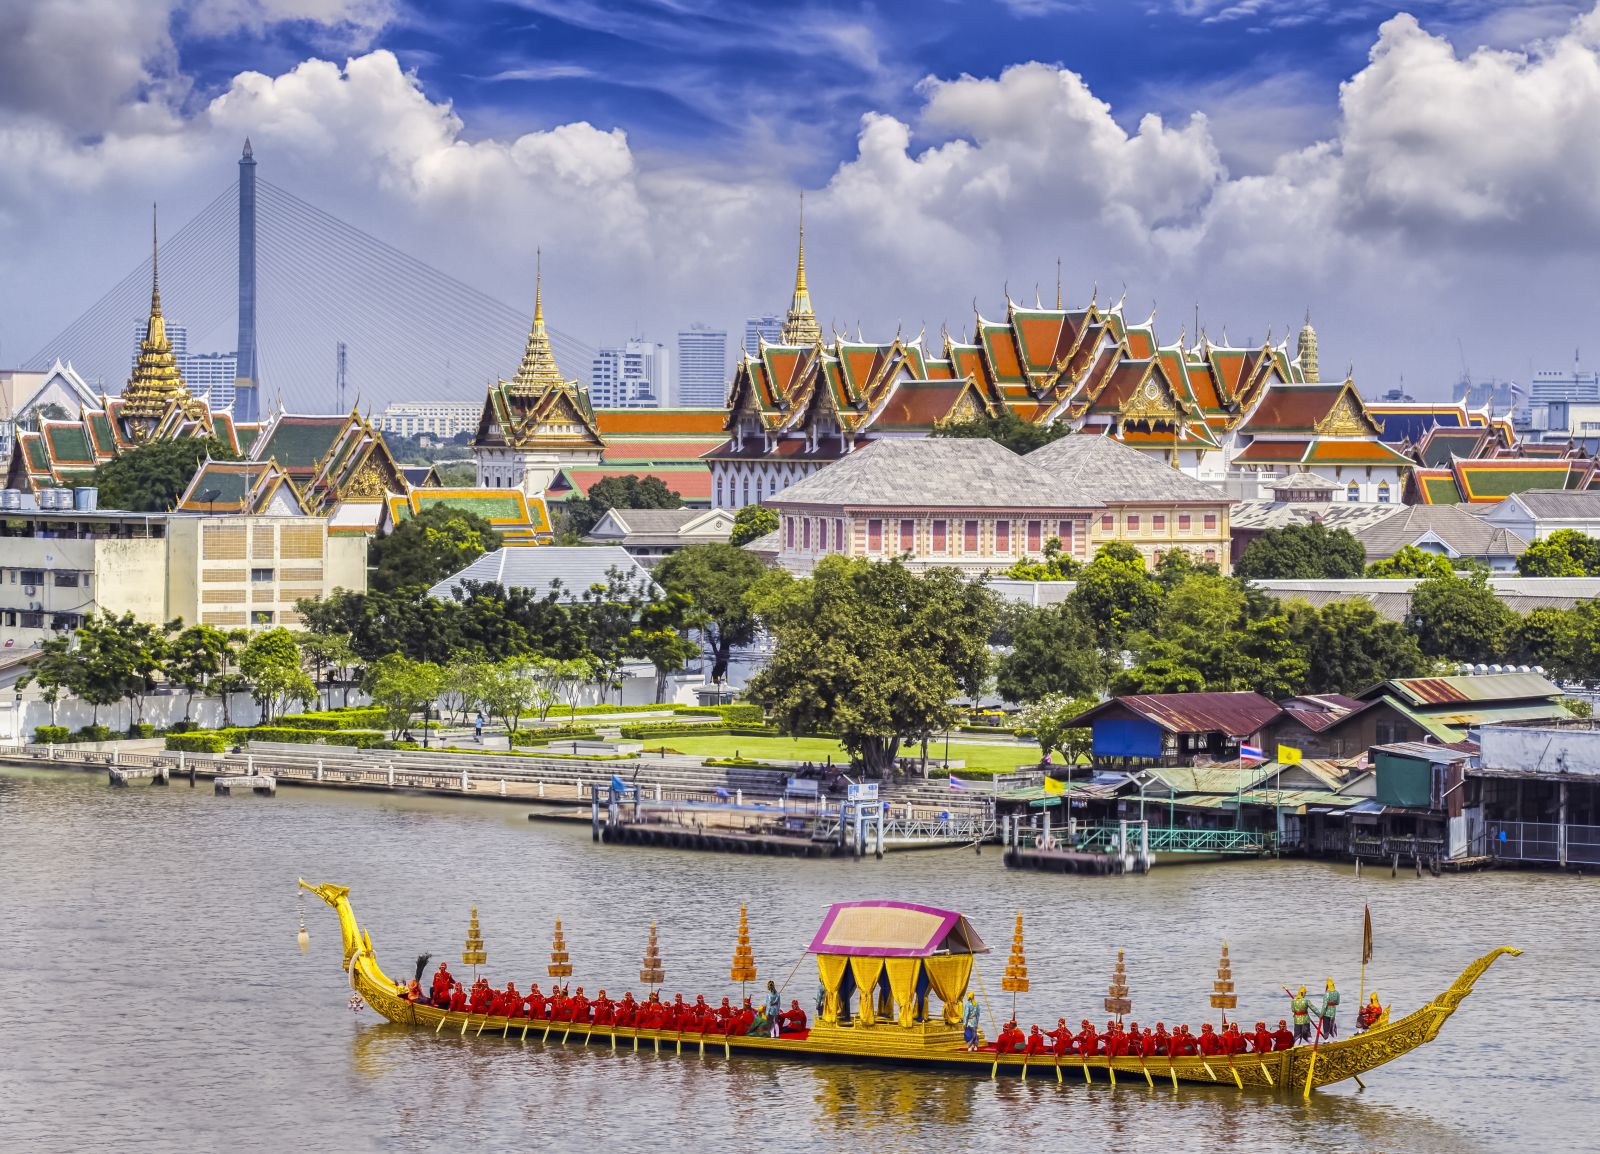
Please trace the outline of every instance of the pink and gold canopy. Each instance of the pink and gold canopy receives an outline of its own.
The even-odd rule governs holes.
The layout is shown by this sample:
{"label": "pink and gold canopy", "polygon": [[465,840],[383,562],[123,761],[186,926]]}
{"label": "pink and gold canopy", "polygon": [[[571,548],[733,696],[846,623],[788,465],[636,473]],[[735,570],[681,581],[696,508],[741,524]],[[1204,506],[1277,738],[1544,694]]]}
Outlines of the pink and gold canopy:
{"label": "pink and gold canopy", "polygon": [[890,957],[927,957],[940,953],[973,954],[990,952],[964,915],[958,912],[912,903],[889,901],[865,901],[832,904],[808,950],[813,954]]}

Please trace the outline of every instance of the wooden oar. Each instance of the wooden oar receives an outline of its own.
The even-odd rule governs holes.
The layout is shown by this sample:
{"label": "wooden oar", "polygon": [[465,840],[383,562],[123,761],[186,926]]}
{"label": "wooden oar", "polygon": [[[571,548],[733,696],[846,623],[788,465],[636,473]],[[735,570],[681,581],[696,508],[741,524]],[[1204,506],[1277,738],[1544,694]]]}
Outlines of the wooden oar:
{"label": "wooden oar", "polygon": [[435,1031],[437,1036],[448,1018],[448,1010],[444,1013],[442,1013]]}
{"label": "wooden oar", "polygon": [[1027,1052],[1024,1052],[1021,1080],[1026,1082],[1029,1068],[1029,1056]]}
{"label": "wooden oar", "polygon": [[1089,1065],[1087,1055],[1081,1059],[1080,1067],[1083,1074],[1085,1083],[1088,1084],[1092,1081],[1089,1072]]}
{"label": "wooden oar", "polygon": [[1063,1082],[1063,1077],[1061,1069],[1061,1055],[1057,1053],[1054,1060],[1055,1074],[1059,1085]]}
{"label": "wooden oar", "polygon": [[1106,1067],[1109,1073],[1110,1083],[1114,1089],[1116,1085],[1116,1074],[1113,1064],[1114,1056],[1108,1055],[1106,1059]]}
{"label": "wooden oar", "polygon": [[525,1019],[521,1034],[520,1040],[522,1044],[525,1044],[528,1030],[531,1023],[531,1018],[529,1019]]}
{"label": "wooden oar", "polygon": [[460,1036],[464,1037],[467,1027],[470,1023],[470,1014],[464,1014],[462,1021],[462,1027],[460,1032]]}
{"label": "wooden oar", "polygon": [[1209,1063],[1202,1059],[1202,1065],[1210,1079],[1214,1081],[1219,1081],[1213,1069],[1209,1064]]}
{"label": "wooden oar", "polygon": [[552,1027],[552,1022],[550,1019],[546,1019],[546,1024],[544,1028],[541,1040],[542,1043],[547,1043],[550,1031]]}
{"label": "wooden oar", "polygon": [[1272,1076],[1269,1065],[1263,1061],[1259,1067],[1268,1082],[1269,1087],[1275,1087],[1275,1082]]}
{"label": "wooden oar", "polygon": [[1169,1077],[1173,1091],[1176,1092],[1178,1088],[1178,1084],[1175,1067],[1172,1063],[1169,1055]]}
{"label": "wooden oar", "polygon": [[1153,1090],[1153,1080],[1146,1064],[1143,1054],[1141,1050],[1140,1059],[1140,1065],[1141,1071],[1146,1079],[1148,1087]]}

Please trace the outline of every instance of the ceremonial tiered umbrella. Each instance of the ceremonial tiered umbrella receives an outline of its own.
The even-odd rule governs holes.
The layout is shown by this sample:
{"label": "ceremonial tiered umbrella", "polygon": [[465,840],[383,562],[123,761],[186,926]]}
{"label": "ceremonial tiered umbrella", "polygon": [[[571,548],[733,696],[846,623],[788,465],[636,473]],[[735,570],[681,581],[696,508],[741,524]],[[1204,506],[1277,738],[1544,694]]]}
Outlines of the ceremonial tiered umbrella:
{"label": "ceremonial tiered umbrella", "polygon": [[[745,993],[745,984],[757,980],[757,971],[750,943],[746,905],[741,903],[737,944],[730,971],[730,979],[741,983],[741,998]],[[655,948],[654,927],[652,926],[651,950]]]}
{"label": "ceremonial tiered umbrella", "polygon": [[1020,911],[1017,915],[1012,944],[1001,986],[1002,990],[1013,993],[1012,1018],[1016,1017],[1016,995],[1029,989],[1028,971],[1024,953],[1023,924],[1023,917]]}
{"label": "ceremonial tiered umbrella", "polygon": [[658,945],[656,923],[652,920],[650,927],[646,950],[641,964],[640,981],[648,986],[651,994],[656,993],[656,988],[664,984],[664,971]]}
{"label": "ceremonial tiered umbrella", "polygon": [[548,976],[555,978],[569,977],[572,972],[569,955],[567,951],[561,922],[558,917],[555,922],[555,926],[550,965],[547,968]]}
{"label": "ceremonial tiered umbrella", "polygon": [[477,977],[477,967],[486,963],[487,955],[484,949],[484,942],[481,935],[477,910],[475,905],[471,907],[468,933],[461,958],[463,964],[473,967],[473,984],[476,985]]}
{"label": "ceremonial tiered umbrella", "polygon": [[1235,1009],[1237,1005],[1237,998],[1232,977],[1227,942],[1222,942],[1221,959],[1216,971],[1217,976],[1210,999],[1210,1005],[1223,1011],[1222,1018],[1223,1025],[1227,1024],[1227,1010]]}
{"label": "ceremonial tiered umbrella", "polygon": [[1131,1000],[1128,996],[1129,991],[1126,981],[1124,957],[1124,950],[1119,948],[1113,974],[1108,989],[1108,994],[1103,1003],[1105,1010],[1116,1017],[1120,1024],[1122,1017],[1131,1011]]}

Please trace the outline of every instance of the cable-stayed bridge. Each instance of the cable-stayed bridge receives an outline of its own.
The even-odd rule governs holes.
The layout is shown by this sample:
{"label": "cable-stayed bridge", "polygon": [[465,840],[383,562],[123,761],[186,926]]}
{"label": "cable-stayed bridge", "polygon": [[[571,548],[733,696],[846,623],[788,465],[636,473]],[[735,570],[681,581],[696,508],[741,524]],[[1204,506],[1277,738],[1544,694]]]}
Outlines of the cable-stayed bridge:
{"label": "cable-stayed bridge", "polygon": [[[251,241],[238,180],[159,244],[161,294],[167,323],[188,328],[190,353],[234,350],[247,342],[245,328],[253,329],[259,407],[263,415],[281,405],[294,412],[324,412],[336,409],[336,350],[344,341],[349,364],[345,402],[376,411],[399,400],[479,400],[487,381],[514,372],[531,324],[531,285],[528,311],[513,307],[436,269],[252,173],[247,173],[247,191],[254,194],[254,262],[248,260]],[[127,378],[136,349],[135,324],[149,314],[151,259],[145,259],[25,363],[24,367],[46,369],[57,359],[71,363],[98,391],[116,394]],[[586,381],[595,349],[551,327],[550,335],[559,363],[567,374]],[[247,281],[255,308],[245,301]]]}

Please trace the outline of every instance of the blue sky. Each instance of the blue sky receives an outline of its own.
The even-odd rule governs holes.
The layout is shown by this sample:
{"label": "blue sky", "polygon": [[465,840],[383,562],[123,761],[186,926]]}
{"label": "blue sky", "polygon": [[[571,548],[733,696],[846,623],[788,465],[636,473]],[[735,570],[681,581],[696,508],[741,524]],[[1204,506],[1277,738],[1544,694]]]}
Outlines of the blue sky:
{"label": "blue sky", "polygon": [[744,316],[783,308],[792,279],[795,203],[806,192],[810,282],[821,322],[874,335],[970,327],[974,305],[989,317],[1049,286],[1060,257],[1069,301],[1126,294],[1129,312],[1157,311],[1162,340],[1201,325],[1237,341],[1281,338],[1310,306],[1319,323],[1325,366],[1351,366],[1369,394],[1404,383],[1421,395],[1443,394],[1468,356],[1476,374],[1516,378],[1570,361],[1573,347],[1600,348],[1592,286],[1600,235],[1600,15],[1593,0],[1419,0],[1403,6],[1359,0],[888,0],[870,4],[704,0],[36,0],[0,9],[0,353],[39,348],[143,258],[150,201],[174,224],[189,218],[231,181],[241,138],[252,137],[264,177],[503,300],[525,305],[535,251],[541,247],[554,322],[592,344],[670,334],[694,320],[740,329]]}

